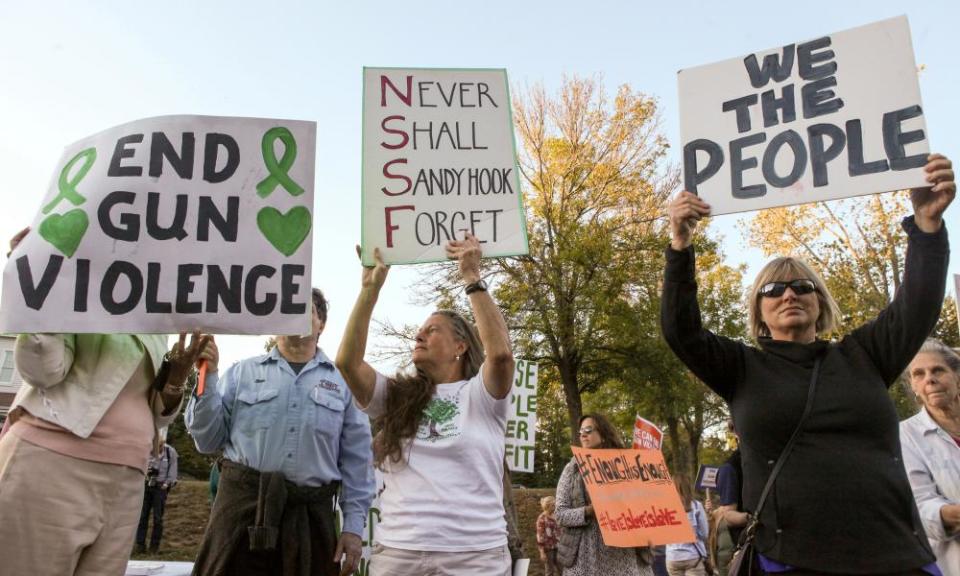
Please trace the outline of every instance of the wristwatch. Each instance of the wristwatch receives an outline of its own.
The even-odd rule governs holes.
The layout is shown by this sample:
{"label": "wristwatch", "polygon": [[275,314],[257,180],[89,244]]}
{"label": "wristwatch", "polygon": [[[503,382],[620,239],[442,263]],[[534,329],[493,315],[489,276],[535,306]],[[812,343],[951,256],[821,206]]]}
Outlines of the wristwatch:
{"label": "wristwatch", "polygon": [[486,282],[481,279],[477,281],[467,284],[464,289],[465,294],[469,295],[475,292],[482,291],[487,291],[488,287]]}

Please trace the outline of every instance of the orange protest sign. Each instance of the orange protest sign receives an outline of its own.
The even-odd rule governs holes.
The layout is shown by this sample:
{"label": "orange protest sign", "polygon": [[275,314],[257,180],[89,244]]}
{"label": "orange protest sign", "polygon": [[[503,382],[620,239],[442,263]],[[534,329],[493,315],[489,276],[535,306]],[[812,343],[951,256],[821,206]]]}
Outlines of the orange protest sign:
{"label": "orange protest sign", "polygon": [[595,512],[605,545],[616,547],[628,547],[689,542],[695,541],[695,537],[660,450],[630,449],[586,449],[574,446],[572,450]]}

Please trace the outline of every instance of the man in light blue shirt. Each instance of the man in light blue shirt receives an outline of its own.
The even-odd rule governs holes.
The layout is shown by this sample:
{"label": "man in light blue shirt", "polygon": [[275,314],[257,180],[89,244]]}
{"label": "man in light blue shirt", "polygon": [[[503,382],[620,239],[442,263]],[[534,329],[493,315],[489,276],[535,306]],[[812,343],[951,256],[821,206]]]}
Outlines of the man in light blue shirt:
{"label": "man in light blue shirt", "polygon": [[[295,572],[298,566],[310,565],[309,574],[351,574],[359,564],[365,519],[375,492],[369,419],[355,407],[351,393],[333,363],[317,345],[326,323],[327,303],[319,289],[313,289],[312,333],[307,336],[279,336],[270,353],[242,360],[218,376],[215,365],[209,365],[205,390],[201,396],[193,395],[185,411],[186,424],[200,452],[213,453],[223,450],[224,458],[218,493],[193,574],[281,574]],[[344,519],[340,539],[334,537],[333,499],[339,494]],[[343,567],[335,566],[343,557]]]}

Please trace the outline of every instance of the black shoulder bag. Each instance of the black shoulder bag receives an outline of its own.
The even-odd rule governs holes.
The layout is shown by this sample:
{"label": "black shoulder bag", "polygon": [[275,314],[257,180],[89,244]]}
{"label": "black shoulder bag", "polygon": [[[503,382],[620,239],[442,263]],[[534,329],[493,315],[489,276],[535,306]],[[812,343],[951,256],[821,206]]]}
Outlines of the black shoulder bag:
{"label": "black shoulder bag", "polygon": [[746,576],[750,574],[755,555],[754,542],[762,509],[779,473],[786,461],[800,433],[801,429],[812,409],[816,386],[824,353],[818,355],[815,361],[808,392],[807,402],[803,413],[787,444],[783,449],[766,483],[756,508],[740,538],[728,568],[728,576]]}

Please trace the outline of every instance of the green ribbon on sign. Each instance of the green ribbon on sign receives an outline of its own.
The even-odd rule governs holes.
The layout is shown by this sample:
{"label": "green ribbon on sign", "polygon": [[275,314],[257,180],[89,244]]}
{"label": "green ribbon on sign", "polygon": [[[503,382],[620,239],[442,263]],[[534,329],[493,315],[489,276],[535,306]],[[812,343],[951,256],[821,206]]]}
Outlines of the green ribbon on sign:
{"label": "green ribbon on sign", "polygon": [[[77,192],[76,187],[93,166],[97,156],[96,148],[89,148],[80,152],[69,161],[61,171],[58,182],[59,194],[41,210],[43,214],[47,214],[51,211],[63,200],[67,200],[74,205],[80,205],[87,200]],[[69,178],[69,174],[76,163],[83,161],[83,165],[77,171],[73,178]]]}
{"label": "green ribbon on sign", "polygon": [[[275,127],[266,132],[262,139],[262,153],[264,164],[269,172],[269,176],[256,185],[257,193],[261,198],[265,198],[271,194],[278,185],[282,186],[291,196],[300,196],[305,190],[287,175],[296,158],[297,152],[297,144],[291,132],[286,127]],[[278,139],[284,144],[283,154],[278,163],[275,152],[274,145]]]}

